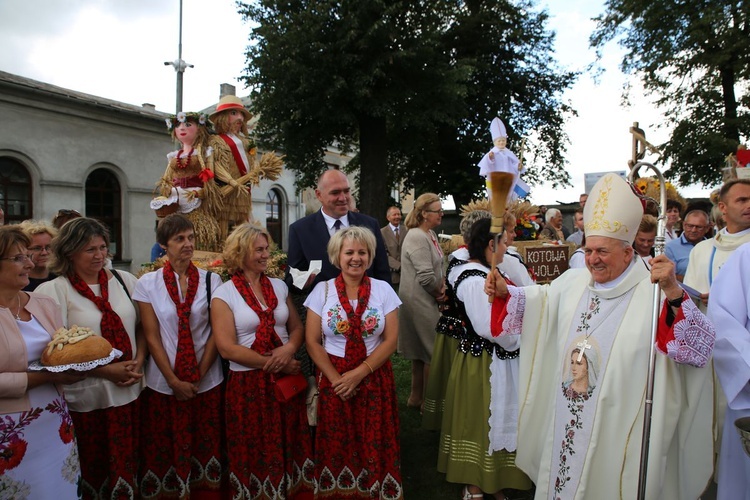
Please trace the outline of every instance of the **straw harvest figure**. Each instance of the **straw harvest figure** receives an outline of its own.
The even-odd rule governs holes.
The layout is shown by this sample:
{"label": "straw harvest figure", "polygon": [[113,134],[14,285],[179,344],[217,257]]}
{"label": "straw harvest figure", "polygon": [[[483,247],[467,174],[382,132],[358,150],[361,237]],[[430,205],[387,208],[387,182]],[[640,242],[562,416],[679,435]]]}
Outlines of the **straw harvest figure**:
{"label": "straw harvest figure", "polygon": [[216,177],[222,186],[221,190],[223,205],[219,218],[222,242],[227,237],[230,228],[252,219],[251,214],[252,199],[250,186],[259,184],[262,178],[277,180],[282,170],[282,159],[274,153],[266,153],[256,162],[257,150],[254,143],[248,136],[247,122],[252,116],[238,97],[230,95],[221,99],[215,112],[210,115],[210,119],[214,126],[217,135],[211,136],[209,144],[214,148]]}
{"label": "straw harvest figure", "polygon": [[213,148],[209,144],[208,120],[205,114],[181,112],[165,120],[173,138],[181,143],[181,149],[167,154],[168,164],[164,174],[157,184],[161,196],[151,201],[151,206],[161,218],[169,212],[178,212],[183,214],[193,223],[195,230],[196,249],[211,251],[220,251],[219,226],[217,219],[222,211],[222,203],[221,194],[215,180]]}

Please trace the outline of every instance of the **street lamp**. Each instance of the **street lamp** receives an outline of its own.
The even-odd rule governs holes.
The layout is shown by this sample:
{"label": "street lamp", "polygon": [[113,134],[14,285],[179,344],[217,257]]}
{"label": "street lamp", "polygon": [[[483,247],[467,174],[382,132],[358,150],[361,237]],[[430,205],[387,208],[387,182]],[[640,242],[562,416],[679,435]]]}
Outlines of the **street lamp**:
{"label": "street lamp", "polygon": [[178,59],[174,61],[165,61],[163,65],[167,66],[169,65],[173,66],[177,74],[176,89],[176,109],[175,113],[178,113],[182,111],[183,90],[183,74],[187,68],[193,68],[194,65],[186,63],[182,58],[182,0],[180,0],[179,19],[179,34],[178,55]]}

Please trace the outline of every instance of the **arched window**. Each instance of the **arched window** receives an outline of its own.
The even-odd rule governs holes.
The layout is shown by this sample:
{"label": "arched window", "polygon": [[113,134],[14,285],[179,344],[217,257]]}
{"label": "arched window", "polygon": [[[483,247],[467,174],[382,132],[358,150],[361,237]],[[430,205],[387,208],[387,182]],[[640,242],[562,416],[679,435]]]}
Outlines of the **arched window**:
{"label": "arched window", "polygon": [[86,181],[85,204],[86,216],[94,218],[102,222],[110,229],[110,251],[115,261],[122,260],[121,229],[122,222],[121,217],[121,191],[119,182],[112,172],[102,167],[91,172]]}
{"label": "arched window", "polygon": [[282,246],[282,223],[281,200],[281,196],[277,189],[272,189],[268,191],[266,199],[266,228],[274,241],[280,249]]}
{"label": "arched window", "polygon": [[0,207],[4,211],[5,217],[5,224],[15,224],[27,219],[33,218],[32,201],[32,186],[31,177],[27,169],[20,163],[16,160],[10,157],[0,157]]}

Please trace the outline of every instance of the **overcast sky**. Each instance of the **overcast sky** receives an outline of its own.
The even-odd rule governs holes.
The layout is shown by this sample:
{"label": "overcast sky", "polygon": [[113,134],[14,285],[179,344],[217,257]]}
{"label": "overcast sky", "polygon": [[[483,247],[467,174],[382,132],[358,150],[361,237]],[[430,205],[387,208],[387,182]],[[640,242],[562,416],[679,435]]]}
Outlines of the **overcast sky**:
{"label": "overcast sky", "polygon": [[[174,112],[176,79],[174,68],[163,63],[177,59],[179,0],[1,0],[0,10],[0,70],[78,91],[137,105],[152,103],[161,111]],[[635,105],[627,109],[620,106],[622,86],[629,81],[617,68],[623,52],[613,43],[607,48],[601,65],[606,70],[596,82],[589,74],[582,75],[577,84],[564,96],[580,114],[565,126],[571,141],[568,154],[572,188],[554,190],[549,186],[534,186],[531,199],[536,203],[575,202],[584,188],[584,173],[626,169],[631,147],[629,127],[637,120],[653,144],[666,140],[666,132],[656,128],[661,116],[645,98],[634,99]],[[198,110],[217,102],[221,83],[236,84],[238,96],[249,94],[238,81],[243,72],[249,29],[236,11],[234,0],[183,0],[183,60],[195,66],[184,73],[184,110]],[[551,17],[549,27],[557,33],[556,56],[561,65],[571,70],[583,70],[594,61],[594,51],[588,48],[588,37],[594,25],[590,19],[601,12],[603,0],[541,0],[539,5],[547,8]],[[678,188],[684,197],[707,196],[711,189],[693,186]],[[511,124],[513,117],[500,117]],[[478,160],[487,151],[477,151]],[[488,150],[492,145],[488,131]]]}

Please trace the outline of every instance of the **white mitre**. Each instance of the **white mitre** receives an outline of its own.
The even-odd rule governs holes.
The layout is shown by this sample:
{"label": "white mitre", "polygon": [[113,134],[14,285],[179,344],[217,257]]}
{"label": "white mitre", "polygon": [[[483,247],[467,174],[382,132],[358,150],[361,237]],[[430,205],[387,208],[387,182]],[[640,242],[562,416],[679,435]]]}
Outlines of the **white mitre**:
{"label": "white mitre", "polygon": [[502,121],[497,117],[492,120],[490,129],[493,141],[500,137],[507,137],[507,133],[506,128]]}
{"label": "white mitre", "polygon": [[587,238],[593,236],[603,236],[626,241],[632,245],[639,227],[644,212],[642,202],[627,182],[616,174],[608,173],[595,184],[591,191],[583,211],[585,233]]}

